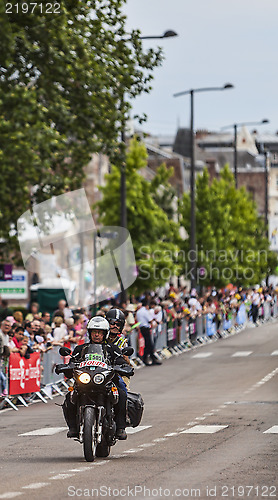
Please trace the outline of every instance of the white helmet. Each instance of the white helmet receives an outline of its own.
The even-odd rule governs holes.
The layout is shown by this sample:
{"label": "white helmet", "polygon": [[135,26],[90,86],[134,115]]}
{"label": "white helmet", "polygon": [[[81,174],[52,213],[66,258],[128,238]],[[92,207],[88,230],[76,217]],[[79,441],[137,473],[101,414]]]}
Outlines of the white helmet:
{"label": "white helmet", "polygon": [[90,337],[90,332],[93,330],[102,330],[104,334],[104,339],[106,339],[108,337],[109,333],[109,325],[108,321],[104,318],[100,316],[96,316],[92,318],[91,318],[87,326],[87,329]]}

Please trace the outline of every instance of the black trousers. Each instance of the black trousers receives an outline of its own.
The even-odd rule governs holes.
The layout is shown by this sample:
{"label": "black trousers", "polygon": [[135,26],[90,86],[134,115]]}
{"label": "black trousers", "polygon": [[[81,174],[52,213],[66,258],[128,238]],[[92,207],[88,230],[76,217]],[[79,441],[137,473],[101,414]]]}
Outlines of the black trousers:
{"label": "black trousers", "polygon": [[253,304],[252,307],[252,314],[253,322],[256,323],[258,315],[259,307],[259,306]]}
{"label": "black trousers", "polygon": [[[73,428],[76,429],[77,425],[77,398],[75,394],[71,397],[72,393],[68,392],[66,395],[65,400],[62,406],[65,420],[69,428]],[[119,399],[118,404],[114,406],[115,416],[116,425],[117,429],[125,429],[126,425],[126,413],[127,395],[125,391],[117,386],[119,394]]]}
{"label": "black trousers", "polygon": [[143,362],[145,362],[147,358],[147,357],[149,354],[152,360],[155,359],[154,352],[154,345],[151,336],[151,331],[149,327],[140,327],[140,330],[145,342],[145,345],[143,357]]}

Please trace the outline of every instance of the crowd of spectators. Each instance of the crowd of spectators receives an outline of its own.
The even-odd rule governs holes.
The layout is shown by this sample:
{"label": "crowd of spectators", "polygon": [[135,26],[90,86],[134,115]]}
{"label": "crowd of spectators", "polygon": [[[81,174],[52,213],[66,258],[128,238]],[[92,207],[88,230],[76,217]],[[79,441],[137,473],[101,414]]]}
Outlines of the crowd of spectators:
{"label": "crowd of spectators", "polygon": [[273,307],[278,293],[278,288],[255,286],[249,289],[228,285],[225,289],[219,290],[212,288],[198,294],[196,289],[189,290],[187,287],[176,287],[170,285],[156,292],[146,293],[137,300],[132,296],[129,304],[121,303],[117,300],[109,301],[100,308],[97,314],[105,315],[106,312],[110,307],[115,306],[121,307],[126,316],[126,322],[125,331],[127,335],[136,322],[136,313],[142,306],[149,305],[150,315],[152,325],[157,325],[166,322],[177,320],[178,325],[184,317],[189,321],[194,321],[197,317],[210,313],[214,315],[216,324],[221,322],[225,316],[226,320],[230,315],[236,312],[242,304],[245,304],[247,314],[257,327],[258,321],[264,317],[264,306],[267,302]]}
{"label": "crowd of spectators", "polygon": [[[114,298],[99,305],[96,314],[104,316],[111,307],[120,307],[125,314],[126,320],[123,334],[127,337],[134,328],[149,328],[149,332],[145,331],[145,352],[142,360],[147,364],[146,360],[147,354],[153,356],[154,345],[150,345],[148,336],[153,328],[159,331],[164,323],[171,325],[175,324],[178,330],[184,317],[188,324],[195,321],[197,317],[211,313],[216,324],[217,334],[221,336],[220,325],[223,320],[236,312],[243,303],[248,314],[255,327],[264,315],[264,307],[267,302],[273,307],[278,291],[271,287],[262,287],[258,285],[252,289],[237,288],[231,285],[222,290],[210,289],[198,294],[195,289],[190,290],[185,287],[176,287],[171,284],[166,287],[155,292],[149,292],[135,299],[133,295],[127,303],[121,303],[119,298]],[[67,305],[65,300],[60,300],[55,311],[51,314],[47,311],[40,311],[38,303],[32,303],[29,311],[24,318],[22,311],[13,311],[8,306],[7,301],[3,300],[0,309],[0,396],[7,396],[6,375],[9,357],[11,353],[18,353],[22,356],[28,358],[32,352],[40,352],[42,357],[55,346],[60,346],[64,345],[72,349],[78,344],[83,344],[87,339],[87,332],[86,328],[88,321],[95,310],[72,309]]]}

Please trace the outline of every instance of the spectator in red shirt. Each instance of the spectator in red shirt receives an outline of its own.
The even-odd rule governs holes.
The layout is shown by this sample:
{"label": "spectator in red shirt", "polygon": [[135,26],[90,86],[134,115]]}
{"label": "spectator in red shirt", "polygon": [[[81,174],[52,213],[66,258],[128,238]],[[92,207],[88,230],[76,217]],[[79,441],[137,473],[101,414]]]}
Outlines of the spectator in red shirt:
{"label": "spectator in red shirt", "polygon": [[24,333],[24,329],[22,326],[18,326],[15,328],[14,337],[9,342],[9,346],[11,354],[12,353],[19,353],[22,355],[20,356],[25,356],[27,349],[27,345],[23,343]]}

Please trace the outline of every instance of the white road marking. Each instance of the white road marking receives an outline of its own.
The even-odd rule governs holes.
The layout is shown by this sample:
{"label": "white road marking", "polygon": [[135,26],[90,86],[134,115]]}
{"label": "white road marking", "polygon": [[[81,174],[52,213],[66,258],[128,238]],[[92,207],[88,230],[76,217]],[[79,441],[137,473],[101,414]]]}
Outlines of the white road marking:
{"label": "white road marking", "polygon": [[165,434],[164,437],[172,437],[178,435],[178,433],[177,432],[173,432],[171,433]]}
{"label": "white road marking", "polygon": [[278,367],[271,372],[265,376],[265,377],[255,384],[250,388],[243,393],[244,394],[248,394],[254,390],[258,388],[265,383],[275,376],[278,372]]}
{"label": "white road marking", "polygon": [[145,443],[138,446],[142,448],[146,448],[150,447],[155,446],[155,443]]}
{"label": "white road marking", "polygon": [[208,352],[204,353],[200,353],[196,354],[191,357],[192,359],[195,358],[207,358],[209,357],[214,353]]}
{"label": "white road marking", "polygon": [[163,437],[164,438],[157,438],[153,440],[154,443],[158,443],[162,442],[167,441],[167,438]]}
{"label": "white road marking", "polygon": [[60,473],[62,474],[59,474],[55,476],[50,477],[49,479],[52,480],[60,480],[72,477],[76,474],[72,474],[64,473],[66,474]]}
{"label": "white road marking", "polygon": [[239,351],[235,353],[230,357],[246,357],[252,354],[253,351]]}
{"label": "white road marking", "polygon": [[82,472],[87,470],[91,470],[91,467],[82,467],[84,468],[75,469],[71,469],[66,472]]}
{"label": "white road marking", "polygon": [[202,417],[196,417],[196,419],[194,420],[201,421],[206,419],[206,417],[204,416]]}
{"label": "white road marking", "polygon": [[200,434],[207,433],[212,434],[210,433],[215,433],[223,429],[228,427],[228,425],[196,425],[195,427],[188,429],[182,432],[183,435],[183,433],[196,434]]}
{"label": "white road marking", "polygon": [[278,434],[278,425],[276,425],[274,426],[267,430],[263,432],[265,433]]}
{"label": "white road marking", "polygon": [[7,499],[14,498],[18,496],[24,494],[21,492],[8,492],[0,495],[0,499]]}
{"label": "white road marking", "polygon": [[31,483],[31,484],[24,486],[22,486],[22,489],[39,489],[46,486],[50,484],[51,483]]}
{"label": "white road marking", "polygon": [[127,453],[133,453],[131,454],[136,453],[142,451],[141,449],[131,449],[124,452]]}
{"label": "white road marking", "polygon": [[67,427],[45,427],[47,428],[43,428],[20,434],[17,436],[48,436],[53,435],[59,433],[68,429]]}
{"label": "white road marking", "polygon": [[153,426],[148,425],[146,426],[139,426],[135,428],[129,427],[126,428],[127,435],[128,434],[134,434],[141,431],[145,430],[152,427]]}
{"label": "white road marking", "polygon": [[211,411],[210,413],[206,413],[203,415],[208,416],[212,416],[213,414]]}
{"label": "white road marking", "polygon": [[274,351],[270,354],[273,355],[271,356],[278,355],[278,350]]}

